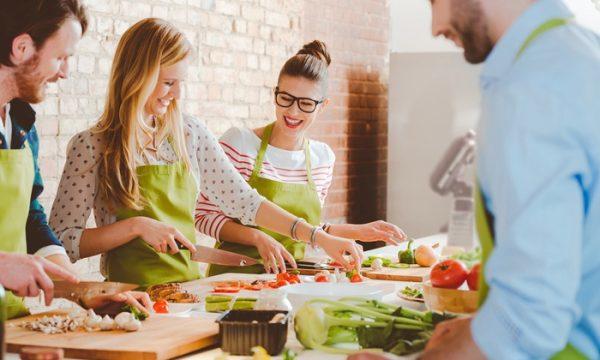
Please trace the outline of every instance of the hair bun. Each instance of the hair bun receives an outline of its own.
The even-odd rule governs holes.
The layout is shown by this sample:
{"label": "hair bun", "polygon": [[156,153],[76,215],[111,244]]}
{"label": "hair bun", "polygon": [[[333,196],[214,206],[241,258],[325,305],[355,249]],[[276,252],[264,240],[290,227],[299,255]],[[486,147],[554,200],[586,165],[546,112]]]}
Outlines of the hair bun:
{"label": "hair bun", "polygon": [[326,46],[325,43],[319,40],[313,40],[313,41],[304,45],[301,50],[297,51],[297,55],[310,55],[318,58],[323,61],[329,66],[331,62],[331,58]]}

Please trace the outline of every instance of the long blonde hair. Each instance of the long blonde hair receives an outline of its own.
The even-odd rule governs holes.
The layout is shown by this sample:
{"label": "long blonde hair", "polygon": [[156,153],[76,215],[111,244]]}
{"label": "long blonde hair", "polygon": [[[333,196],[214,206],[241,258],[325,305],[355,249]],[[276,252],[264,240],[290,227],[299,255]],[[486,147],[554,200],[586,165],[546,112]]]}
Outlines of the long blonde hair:
{"label": "long blonde hair", "polygon": [[[142,210],[144,202],[140,194],[138,178],[136,172],[136,155],[144,153],[144,145],[140,139],[140,130],[149,135],[151,130],[144,120],[144,106],[157,84],[161,66],[169,66],[184,60],[191,52],[191,46],[182,33],[170,23],[160,19],[149,18],[140,21],[127,30],[119,41],[111,71],[107,99],[103,113],[93,131],[101,135],[105,149],[99,164],[99,194],[104,197],[115,207],[123,206],[135,210]],[[175,99],[170,104],[165,115],[156,118],[156,138],[162,139],[168,138],[171,143],[178,158],[182,160],[189,170],[190,164],[185,146],[181,111]]]}

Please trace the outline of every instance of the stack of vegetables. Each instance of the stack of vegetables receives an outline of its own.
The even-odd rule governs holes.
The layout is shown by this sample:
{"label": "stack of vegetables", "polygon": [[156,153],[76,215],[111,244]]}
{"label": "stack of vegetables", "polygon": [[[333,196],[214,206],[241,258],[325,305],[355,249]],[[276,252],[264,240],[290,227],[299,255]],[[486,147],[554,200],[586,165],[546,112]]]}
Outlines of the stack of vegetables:
{"label": "stack of vegetables", "polygon": [[[314,299],[305,303],[296,313],[294,323],[297,338],[304,347],[331,353],[350,353],[356,351],[356,345],[362,349],[373,348],[378,348],[397,355],[406,355],[423,350],[436,324],[454,317],[453,315],[434,312],[423,312],[401,307],[396,307],[374,300],[350,297],[335,301],[324,299]],[[355,344],[354,349],[335,347],[335,344]]]}

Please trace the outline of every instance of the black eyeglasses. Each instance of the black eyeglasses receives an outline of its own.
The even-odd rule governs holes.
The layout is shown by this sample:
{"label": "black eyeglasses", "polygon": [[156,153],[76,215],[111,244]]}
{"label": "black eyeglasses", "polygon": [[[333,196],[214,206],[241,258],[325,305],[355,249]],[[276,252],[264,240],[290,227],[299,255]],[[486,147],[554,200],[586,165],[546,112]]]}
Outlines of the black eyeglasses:
{"label": "black eyeglasses", "polygon": [[298,105],[298,108],[302,111],[306,113],[311,113],[315,111],[318,105],[324,102],[324,100],[315,100],[310,98],[302,97],[296,97],[286,92],[279,91],[279,87],[275,87],[275,100],[276,104],[282,107],[287,108],[291,107],[296,101]]}

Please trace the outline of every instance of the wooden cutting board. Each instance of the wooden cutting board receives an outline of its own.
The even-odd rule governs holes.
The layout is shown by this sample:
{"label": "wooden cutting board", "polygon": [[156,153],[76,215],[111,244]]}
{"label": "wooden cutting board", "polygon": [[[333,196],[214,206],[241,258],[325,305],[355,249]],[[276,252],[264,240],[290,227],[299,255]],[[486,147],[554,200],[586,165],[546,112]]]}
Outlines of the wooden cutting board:
{"label": "wooden cutting board", "polygon": [[[373,279],[382,280],[413,282],[422,282],[428,278],[432,267],[426,267],[412,266],[409,268],[384,268],[379,271],[374,271],[369,268],[363,268],[361,272],[363,276]],[[298,269],[302,275],[313,275],[322,270],[306,269]]]}
{"label": "wooden cutting board", "polygon": [[142,328],[136,332],[127,332],[119,330],[103,332],[91,332],[81,331],[62,334],[45,334],[25,329],[14,325],[45,315],[58,314],[53,312],[8,321],[6,328],[6,344],[9,352],[18,352],[23,346],[37,346],[63,348],[65,352],[65,357],[87,359],[128,360],[151,360],[170,359],[211,346],[218,342],[218,325],[213,320],[190,317],[152,316],[142,322]]}
{"label": "wooden cutting board", "polygon": [[364,276],[372,279],[385,280],[399,281],[410,282],[422,282],[428,278],[431,271],[431,267],[424,267],[412,266],[409,268],[384,268],[378,271],[373,271],[369,269],[363,269],[362,274]]}

